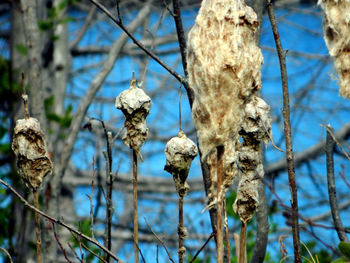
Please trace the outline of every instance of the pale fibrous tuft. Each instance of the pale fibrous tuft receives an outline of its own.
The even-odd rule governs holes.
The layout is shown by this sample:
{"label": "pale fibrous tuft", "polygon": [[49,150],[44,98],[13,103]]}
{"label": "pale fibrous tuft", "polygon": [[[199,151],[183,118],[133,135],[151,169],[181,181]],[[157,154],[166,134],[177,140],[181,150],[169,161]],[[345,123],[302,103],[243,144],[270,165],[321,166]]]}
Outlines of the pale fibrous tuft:
{"label": "pale fibrous tuft", "polygon": [[220,189],[219,193],[224,193],[226,188],[231,184],[235,176],[234,165],[238,157],[237,151],[239,142],[238,138],[242,123],[242,113],[246,104],[250,99],[261,87],[261,77],[260,72],[263,61],[261,52],[255,41],[255,32],[259,25],[256,13],[241,0],[203,0],[202,4],[194,25],[188,35],[188,48],[187,52],[189,83],[194,92],[194,99],[192,111],[192,115],[197,132],[199,145],[202,153],[202,159],[209,167],[212,185],[209,190],[209,203],[215,203],[215,198],[217,194],[216,163],[216,146],[224,146],[224,152],[223,159],[225,176],[224,181],[224,189]]}
{"label": "pale fibrous tuft", "polygon": [[39,121],[37,119],[29,117],[29,118],[16,120],[12,144],[12,149],[17,157],[17,165],[20,175],[27,187],[37,190],[40,186],[44,177],[52,173],[52,163],[49,157],[43,132],[42,132]]}
{"label": "pale fibrous tuft", "polygon": [[264,172],[262,158],[260,150],[260,146],[262,142],[266,143],[270,140],[271,136],[272,121],[269,113],[270,108],[264,100],[254,96],[246,105],[244,111],[244,116],[242,128],[239,133],[243,139],[238,156],[238,164],[240,172],[236,199],[233,206],[233,210],[238,214],[242,222],[247,222],[252,218],[259,202],[258,187],[258,181],[264,178]]}
{"label": "pale fibrous tuft", "polygon": [[335,72],[339,75],[340,81],[340,95],[346,98],[350,99],[350,0],[319,0],[318,4],[321,6],[324,11],[323,27],[324,31],[324,38],[330,54],[334,59]]}
{"label": "pale fibrous tuft", "polygon": [[152,105],[151,98],[140,88],[136,87],[136,81],[134,77],[133,77],[130,84],[130,88],[124,91],[117,96],[115,103],[115,108],[122,110],[125,117],[125,121],[124,125],[126,128],[126,132],[124,133],[123,140],[124,144],[130,148],[136,151],[140,158],[142,159],[140,151],[140,147],[143,145],[147,138],[148,134],[148,129],[146,123],[146,118],[150,111]]}

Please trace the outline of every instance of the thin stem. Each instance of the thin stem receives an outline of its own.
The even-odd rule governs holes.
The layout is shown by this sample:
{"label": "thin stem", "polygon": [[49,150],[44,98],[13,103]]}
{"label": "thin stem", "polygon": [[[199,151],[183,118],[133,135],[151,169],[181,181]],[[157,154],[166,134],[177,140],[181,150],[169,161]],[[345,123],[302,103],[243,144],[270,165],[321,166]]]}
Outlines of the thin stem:
{"label": "thin stem", "polygon": [[225,197],[223,201],[224,203],[224,224],[225,234],[226,252],[227,262],[231,262],[230,244],[229,239],[229,231],[228,226],[227,213],[226,204],[226,200]]}
{"label": "thin stem", "polygon": [[216,234],[217,240],[217,263],[223,263],[223,252],[224,248],[223,239],[223,202],[222,198],[223,178],[223,146],[218,146],[217,149],[217,236]]}
{"label": "thin stem", "polygon": [[[37,260],[37,263],[42,263],[41,246],[41,237],[40,220],[39,213],[36,211],[34,212],[35,216],[35,223],[36,241]],[[38,209],[39,209],[39,196],[37,188],[35,191],[33,188],[34,203],[34,207]]]}
{"label": "thin stem", "polygon": [[175,263],[175,262],[172,258],[169,251],[164,243],[157,235],[153,230],[147,221],[145,217],[144,219],[148,227],[153,234],[156,238],[161,244],[164,248],[167,254],[169,260],[173,263]]}
{"label": "thin stem", "polygon": [[184,235],[183,230],[184,226],[183,217],[183,195],[179,194],[179,204],[178,202],[179,210],[179,215],[178,232],[179,244],[178,251],[179,263],[183,263],[183,259],[185,252],[183,249],[184,245]]}
{"label": "thin stem", "polygon": [[182,121],[181,106],[181,87],[180,85],[179,92],[179,129],[181,132],[182,128]]}
{"label": "thin stem", "polygon": [[196,253],[189,263],[193,263],[196,259],[200,253],[206,246],[213,237],[215,237],[216,233],[217,232],[212,232],[211,234],[206,241],[202,246]]}
{"label": "thin stem", "polygon": [[139,263],[138,243],[138,216],[137,199],[138,201],[137,192],[137,178],[138,174],[137,153],[135,150],[132,150],[133,154],[133,206],[134,210],[133,221],[134,245],[135,263]]}
{"label": "thin stem", "polygon": [[279,34],[275,17],[272,5],[271,0],[267,0],[267,9],[274,37],[278,55],[280,63],[281,77],[282,81],[283,101],[283,109],[284,129],[286,149],[286,156],[288,175],[290,190],[291,194],[292,222],[293,243],[294,249],[294,257],[296,263],[301,263],[301,258],[300,239],[298,217],[298,207],[297,190],[295,178],[294,156],[292,146],[291,130],[290,117],[290,110],[289,95],[286,66],[285,55],[286,54],[282,47]]}
{"label": "thin stem", "polygon": [[[107,216],[106,217],[106,236],[107,240],[106,241],[108,250],[111,250],[111,243],[112,237],[111,239],[112,218],[113,211],[112,196],[113,183],[112,166],[112,156],[111,145],[110,143],[112,139],[112,135],[111,132],[107,132],[105,128],[104,122],[102,120],[102,124],[105,132],[107,148],[106,164],[107,166],[107,176],[106,180],[107,184],[107,191],[106,204],[107,202],[106,212]],[[107,262],[110,262],[110,256],[107,252],[105,258]]]}
{"label": "thin stem", "polygon": [[246,261],[246,232],[247,224],[245,222],[241,222],[241,232],[240,237],[239,250],[239,254],[238,263],[245,263]]}
{"label": "thin stem", "polygon": [[179,2],[178,0],[173,0],[173,15],[175,22],[178,39],[180,49],[182,60],[183,67],[186,78],[188,75],[187,68],[186,49],[186,41],[183,26],[181,17],[181,13],[180,9]]}
{"label": "thin stem", "polygon": [[327,183],[328,187],[329,199],[331,210],[333,220],[336,231],[340,240],[341,241],[348,242],[348,239],[344,231],[344,227],[343,227],[339,212],[338,205],[336,197],[336,191],[334,171],[334,160],[333,153],[335,145],[335,141],[333,139],[332,132],[332,128],[329,124],[326,128],[327,129],[326,146],[326,154],[327,176]]}

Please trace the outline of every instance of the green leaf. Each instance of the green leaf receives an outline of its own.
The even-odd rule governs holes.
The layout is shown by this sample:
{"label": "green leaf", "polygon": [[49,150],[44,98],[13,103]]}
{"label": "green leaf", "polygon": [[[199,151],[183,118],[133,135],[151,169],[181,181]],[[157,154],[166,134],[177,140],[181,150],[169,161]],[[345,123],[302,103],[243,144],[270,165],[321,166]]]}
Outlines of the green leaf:
{"label": "green leaf", "polygon": [[339,258],[337,258],[337,259],[331,262],[332,263],[349,263],[349,260],[347,258],[343,257]]}
{"label": "green leaf", "polygon": [[53,26],[53,22],[51,21],[39,20],[38,23],[39,29],[43,31],[46,31],[52,28]]}
{"label": "green leaf", "polygon": [[67,17],[63,19],[62,19],[57,23],[59,24],[63,24],[68,23],[74,20],[73,19],[72,17]]}
{"label": "green leaf", "polygon": [[16,46],[16,50],[23,55],[26,55],[27,53],[27,47],[25,45],[19,44],[17,45]]}
{"label": "green leaf", "polygon": [[339,249],[343,256],[344,255],[348,260],[349,262],[350,260],[350,243],[344,242],[340,242],[338,246]]}

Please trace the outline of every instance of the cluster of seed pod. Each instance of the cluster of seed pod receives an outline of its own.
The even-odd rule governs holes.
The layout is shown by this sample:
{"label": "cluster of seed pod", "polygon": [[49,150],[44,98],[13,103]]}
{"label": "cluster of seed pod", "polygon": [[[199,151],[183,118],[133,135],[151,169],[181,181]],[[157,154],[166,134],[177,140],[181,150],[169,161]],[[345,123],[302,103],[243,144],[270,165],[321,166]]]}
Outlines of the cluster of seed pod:
{"label": "cluster of seed pod", "polygon": [[117,96],[115,103],[115,108],[122,110],[125,117],[125,121],[124,126],[126,127],[126,131],[123,137],[123,141],[125,145],[132,149],[136,151],[140,158],[142,159],[140,151],[140,148],[146,140],[148,135],[148,129],[146,123],[146,118],[150,111],[152,104],[150,97],[141,89],[137,87],[135,79],[133,75],[130,85],[130,89],[124,91]]}
{"label": "cluster of seed pod", "polygon": [[[197,131],[198,141],[202,154],[202,162],[207,164],[210,172],[211,182],[208,195],[209,201],[209,206],[215,204],[217,195],[222,198],[228,186],[232,184],[235,174],[234,165],[237,161],[237,153],[239,145],[239,131],[241,127],[245,105],[257,90],[261,89],[261,68],[263,61],[262,53],[255,40],[255,33],[259,25],[258,19],[253,9],[247,6],[243,0],[203,0],[197,17],[188,37],[187,67],[190,85],[193,89],[195,97],[192,109],[192,116]],[[223,163],[224,175],[223,188],[217,190],[216,163],[218,146],[224,146]]]}
{"label": "cluster of seed pod", "polygon": [[350,99],[350,11],[350,0],[319,0],[318,3],[324,10],[323,28],[324,30],[324,38],[330,54],[334,59],[335,70],[338,74],[340,78],[340,95]]}
{"label": "cluster of seed pod", "polygon": [[190,168],[193,159],[197,156],[198,152],[197,148],[193,141],[186,136],[184,132],[180,130],[177,137],[174,137],[167,142],[165,150],[166,160],[166,164],[164,168],[166,171],[173,175],[174,182],[179,196],[184,196],[189,189],[189,187],[186,181]]}
{"label": "cluster of seed pod", "polygon": [[14,130],[12,145],[12,149],[17,157],[17,167],[18,167],[20,176],[28,188],[31,188],[36,191],[40,186],[44,177],[52,173],[52,163],[49,157],[43,132],[42,132],[39,121],[33,117],[26,116],[26,118],[17,120]]}
{"label": "cluster of seed pod", "polygon": [[260,98],[254,96],[251,101],[246,105],[244,113],[244,120],[240,134],[244,140],[240,148],[238,161],[238,165],[240,170],[237,196],[233,208],[236,214],[238,214],[242,222],[246,223],[251,219],[258,205],[258,180],[262,179],[264,175],[263,165],[260,150],[261,141],[267,143],[271,137],[271,129],[272,121],[269,114],[270,108],[266,102]]}

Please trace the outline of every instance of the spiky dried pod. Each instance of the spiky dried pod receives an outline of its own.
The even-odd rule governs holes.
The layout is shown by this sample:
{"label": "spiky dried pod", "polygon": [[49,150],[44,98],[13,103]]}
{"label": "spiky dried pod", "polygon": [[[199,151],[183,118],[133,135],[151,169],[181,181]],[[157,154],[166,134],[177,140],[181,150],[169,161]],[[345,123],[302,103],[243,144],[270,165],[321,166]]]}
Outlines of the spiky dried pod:
{"label": "spiky dried pod", "polygon": [[36,191],[40,186],[44,177],[52,173],[52,163],[49,157],[47,150],[45,139],[38,120],[30,117],[29,118],[16,120],[12,144],[12,149],[17,157],[17,167],[18,167],[20,176],[28,188],[31,188]]}
{"label": "spiky dried pod", "polygon": [[186,136],[184,132],[180,130],[177,137],[171,138],[166,145],[165,151],[166,159],[166,164],[164,170],[172,174],[175,182],[176,189],[179,195],[185,195],[190,188],[186,182],[192,161],[198,154],[198,150],[196,146],[193,141]]}
{"label": "spiky dried pod", "polygon": [[233,206],[234,211],[238,214],[242,222],[246,223],[251,219],[258,205],[259,196],[258,195],[258,180],[263,178],[264,174],[261,154],[259,149],[262,141],[266,143],[271,139],[271,128],[272,122],[269,113],[270,108],[265,101],[257,97],[253,97],[249,103],[245,107],[243,124],[240,133],[244,140],[240,149],[239,154],[238,163],[240,170],[238,187],[236,200]]}
{"label": "spiky dried pod", "polygon": [[330,54],[334,59],[335,70],[340,78],[340,95],[350,99],[350,10],[350,0],[319,0],[318,4],[323,8],[324,12],[323,26],[324,32],[324,38]]}
{"label": "spiky dried pod", "polygon": [[140,149],[141,147],[146,140],[148,135],[148,129],[146,123],[146,118],[150,111],[152,105],[151,98],[140,88],[136,87],[136,81],[134,77],[133,77],[130,84],[130,88],[124,91],[117,96],[115,103],[115,108],[122,110],[125,117],[125,121],[124,126],[126,127],[126,131],[123,136],[123,141],[125,145],[132,149],[136,151],[141,158]]}
{"label": "spiky dried pod", "polygon": [[197,132],[199,144],[202,152],[202,161],[207,163],[210,171],[211,181],[209,192],[209,203],[215,203],[215,197],[217,193],[216,164],[216,146],[224,146],[223,164],[225,176],[224,181],[225,189],[219,190],[224,191],[233,181],[235,174],[233,165],[237,159],[238,135],[241,126],[245,104],[254,93],[261,88],[261,76],[260,72],[263,61],[261,51],[255,41],[255,33],[259,25],[257,16],[253,10],[245,4],[243,0],[203,0],[202,4],[195,22],[188,36],[187,67],[189,75],[189,83],[194,92],[194,101],[192,109],[192,115]]}

